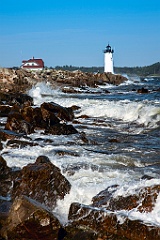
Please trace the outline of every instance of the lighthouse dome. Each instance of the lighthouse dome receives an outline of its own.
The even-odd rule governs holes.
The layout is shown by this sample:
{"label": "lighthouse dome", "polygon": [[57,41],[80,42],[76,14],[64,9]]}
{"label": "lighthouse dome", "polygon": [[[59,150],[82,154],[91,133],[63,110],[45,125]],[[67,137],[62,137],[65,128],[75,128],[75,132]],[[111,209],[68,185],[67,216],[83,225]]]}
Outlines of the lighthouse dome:
{"label": "lighthouse dome", "polygon": [[113,53],[114,52],[110,45],[109,44],[106,46],[106,50],[105,48],[104,53]]}

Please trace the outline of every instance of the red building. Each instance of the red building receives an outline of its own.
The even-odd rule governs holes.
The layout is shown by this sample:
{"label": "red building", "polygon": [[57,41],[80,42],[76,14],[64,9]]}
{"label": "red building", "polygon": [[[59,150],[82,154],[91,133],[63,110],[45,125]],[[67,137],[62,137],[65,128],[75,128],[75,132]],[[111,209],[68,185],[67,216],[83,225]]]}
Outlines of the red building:
{"label": "red building", "polygon": [[43,70],[44,66],[44,63],[42,59],[37,59],[33,57],[32,59],[27,60],[23,60],[22,63],[21,68],[28,70]]}

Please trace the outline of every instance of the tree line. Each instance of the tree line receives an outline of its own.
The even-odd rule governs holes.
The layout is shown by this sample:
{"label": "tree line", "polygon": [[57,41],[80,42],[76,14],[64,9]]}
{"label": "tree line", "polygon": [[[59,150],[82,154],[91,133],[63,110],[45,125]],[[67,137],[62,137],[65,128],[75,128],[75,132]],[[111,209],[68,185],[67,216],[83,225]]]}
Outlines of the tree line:
{"label": "tree line", "polygon": [[[130,75],[147,76],[152,76],[150,75],[156,76],[160,76],[160,61],[149,66],[138,67],[114,67],[114,72],[117,74],[125,74],[123,73]],[[88,72],[95,73],[100,72],[101,74],[104,70],[104,67],[95,67],[97,66],[89,67],[83,67],[85,66],[80,67],[69,65],[65,65],[63,66],[56,66],[55,69],[58,70],[62,69],[60,70],[72,71],[79,70],[83,72]]]}

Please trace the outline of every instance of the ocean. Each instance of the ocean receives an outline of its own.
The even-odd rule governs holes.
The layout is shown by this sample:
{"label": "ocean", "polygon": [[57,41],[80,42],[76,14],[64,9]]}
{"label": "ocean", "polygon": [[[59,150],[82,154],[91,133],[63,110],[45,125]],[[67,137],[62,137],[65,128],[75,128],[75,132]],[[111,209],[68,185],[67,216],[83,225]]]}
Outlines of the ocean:
{"label": "ocean", "polygon": [[[59,200],[57,206],[53,211],[56,215],[62,224],[67,224],[69,208],[72,202],[77,202],[85,204],[90,204],[93,197],[101,191],[112,185],[119,185],[118,189],[114,194],[118,196],[126,196],[135,192],[141,187],[156,185],[160,184],[160,91],[156,91],[160,86],[160,78],[148,78],[142,79],[137,76],[132,77],[128,77],[128,81],[118,86],[109,85],[101,86],[95,89],[87,88],[82,88],[81,93],[75,94],[62,93],[59,89],[53,89],[51,84],[47,82],[38,83],[29,90],[28,94],[33,97],[35,106],[39,106],[44,102],[54,102],[65,107],[69,107],[75,105],[81,107],[75,113],[74,127],[78,130],[79,134],[75,134],[66,136],[62,135],[45,135],[42,130],[34,133],[29,136],[31,140],[37,141],[39,145],[33,146],[27,146],[24,148],[11,148],[5,144],[1,152],[9,167],[21,168],[29,163],[35,162],[36,158],[41,155],[48,156],[52,163],[61,169],[62,174],[68,179],[72,186],[69,194],[65,196],[64,200]],[[130,211],[122,211],[129,219],[139,219],[148,224],[160,226],[160,194],[151,213],[141,213],[134,209]],[[137,93],[137,90],[144,87],[150,92],[143,94]],[[82,141],[82,135],[86,137],[86,141]],[[111,93],[106,93],[99,90],[107,90]],[[142,176],[150,176],[148,178]],[[5,122],[5,119],[0,120]]]}

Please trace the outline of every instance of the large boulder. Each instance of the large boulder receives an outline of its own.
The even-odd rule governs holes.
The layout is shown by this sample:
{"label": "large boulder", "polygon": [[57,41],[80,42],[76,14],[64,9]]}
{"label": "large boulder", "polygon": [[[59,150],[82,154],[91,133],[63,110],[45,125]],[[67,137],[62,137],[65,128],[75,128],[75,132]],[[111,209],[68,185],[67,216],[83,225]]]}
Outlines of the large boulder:
{"label": "large boulder", "polygon": [[74,125],[68,125],[64,123],[62,124],[63,123],[60,123],[56,124],[52,126],[51,126],[47,129],[45,131],[46,134],[59,135],[66,135],[75,134],[79,132],[72,126]]}
{"label": "large boulder", "polygon": [[117,210],[130,210],[136,207],[138,211],[143,212],[151,212],[153,209],[155,205],[158,196],[160,192],[160,185],[156,185],[148,187],[142,187],[138,189],[137,190],[134,194],[130,194],[127,196],[116,196],[115,198],[114,194],[119,186],[115,185],[110,187],[109,187],[105,190],[102,191],[94,197],[93,196],[92,202],[93,202],[92,206],[97,207],[102,207],[108,210],[114,211]]}
{"label": "large boulder", "polygon": [[92,199],[92,205],[83,205],[79,203],[72,203],[70,209],[68,218],[71,224],[67,227],[66,231],[69,232],[69,237],[78,236],[79,231],[83,229],[83,231],[88,237],[88,231],[96,234],[93,239],[98,239],[98,236],[100,239],[125,240],[152,240],[152,239],[156,240],[160,239],[160,230],[159,226],[149,225],[143,223],[139,220],[132,220],[127,217],[127,211],[134,209],[138,212],[143,212],[147,213],[153,210],[160,192],[160,185],[155,185],[147,187],[141,187],[135,191],[131,195],[131,193],[126,196],[120,196],[115,193],[119,189],[119,185],[113,185],[102,191],[98,194]]}
{"label": "large boulder", "polygon": [[51,163],[48,157],[43,156],[39,156],[34,164],[29,164],[22,169],[18,177],[14,180],[13,185],[12,196],[13,200],[16,196],[25,195],[43,204],[49,208],[52,209],[54,208],[56,204],[58,199],[63,199],[65,195],[69,193],[70,191],[71,186],[67,179],[61,174],[60,169]]}
{"label": "large boulder", "polygon": [[42,111],[44,109],[45,109],[49,111],[54,113],[60,120],[71,121],[73,120],[74,116],[73,112],[71,108],[67,108],[63,107],[56,103],[52,102],[48,103],[43,103],[41,106]]}
{"label": "large boulder", "polygon": [[[130,240],[159,240],[160,238],[160,228],[155,226],[148,226],[142,223],[141,221],[137,220],[132,220],[128,219],[125,215],[111,212],[106,210],[102,208],[100,209],[93,207],[84,205],[77,203],[72,203],[70,208],[69,217],[70,223],[71,221],[72,228],[79,229],[83,229],[86,231],[90,230],[94,232],[100,237],[95,239],[99,239]],[[113,238],[107,238],[110,234]]]}
{"label": "large boulder", "polygon": [[16,240],[20,239],[27,240],[43,239],[48,240],[57,240],[60,233],[61,226],[57,218],[48,210],[39,203],[25,196],[21,196],[21,197],[15,199],[10,210],[8,218],[5,225],[2,227],[1,232],[1,237],[8,240]]}

